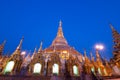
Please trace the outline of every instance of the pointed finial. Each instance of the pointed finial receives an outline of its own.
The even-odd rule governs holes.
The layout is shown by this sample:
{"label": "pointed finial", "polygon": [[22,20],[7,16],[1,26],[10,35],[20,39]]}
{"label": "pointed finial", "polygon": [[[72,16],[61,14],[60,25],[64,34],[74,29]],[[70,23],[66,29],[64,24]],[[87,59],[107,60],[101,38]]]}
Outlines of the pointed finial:
{"label": "pointed finial", "polygon": [[119,34],[116,29],[111,25],[113,24],[110,24],[110,29],[111,27],[112,32],[117,33],[119,36]]}
{"label": "pointed finial", "polygon": [[4,46],[6,44],[6,40],[4,40],[2,44]]}
{"label": "pointed finial", "polygon": [[4,40],[2,44],[0,46],[0,57],[2,55],[4,48],[4,46],[6,42],[6,40]]}
{"label": "pointed finial", "polygon": [[33,59],[36,53],[37,53],[37,49],[36,46],[32,55],[31,59]]}
{"label": "pointed finial", "polygon": [[96,57],[99,58],[100,58],[99,52],[97,48],[96,50]]}
{"label": "pointed finial", "polygon": [[60,19],[59,23],[59,27],[62,27],[62,21]]}
{"label": "pointed finial", "polygon": [[115,30],[112,24],[109,24],[110,28],[113,30]]}
{"label": "pointed finial", "polygon": [[33,53],[36,53],[37,49],[36,46]]}
{"label": "pointed finial", "polygon": [[42,46],[43,42],[41,41],[39,50],[37,51],[42,51]]}
{"label": "pointed finial", "polygon": [[21,38],[23,39],[21,39],[19,44],[17,48],[17,49],[21,49],[21,48],[23,41],[24,37]]}
{"label": "pointed finial", "polygon": [[92,52],[90,52],[91,60],[94,61],[94,58]]}
{"label": "pointed finial", "polygon": [[91,51],[90,54],[91,60],[93,56]]}
{"label": "pointed finial", "polygon": [[57,36],[58,37],[65,37],[63,36],[62,25],[62,21],[60,19],[59,26]]}
{"label": "pointed finial", "polygon": [[86,49],[84,49],[84,57],[88,57],[86,55]]}

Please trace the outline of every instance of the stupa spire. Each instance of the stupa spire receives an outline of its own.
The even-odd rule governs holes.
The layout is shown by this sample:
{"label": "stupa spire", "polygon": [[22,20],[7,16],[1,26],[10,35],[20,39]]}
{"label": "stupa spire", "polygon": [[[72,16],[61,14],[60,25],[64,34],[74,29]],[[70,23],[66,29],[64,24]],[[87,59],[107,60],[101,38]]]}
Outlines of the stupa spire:
{"label": "stupa spire", "polygon": [[62,26],[62,21],[60,19],[59,24],[59,26]]}
{"label": "stupa spire", "polygon": [[31,58],[32,60],[37,52],[37,48],[35,48]]}
{"label": "stupa spire", "polygon": [[0,56],[2,56],[3,51],[5,43],[6,43],[6,40],[4,40],[2,44],[0,46]]}
{"label": "stupa spire", "polygon": [[118,34],[117,29],[116,31],[112,24],[110,24],[110,27],[112,31],[113,38],[119,37],[119,32]]}
{"label": "stupa spire", "polygon": [[2,44],[2,46],[4,46],[6,42],[6,40],[4,40]]}
{"label": "stupa spire", "polygon": [[96,58],[100,58],[99,51],[100,50],[96,49]]}
{"label": "stupa spire", "polygon": [[19,44],[17,48],[17,50],[21,49],[24,37],[21,38],[23,39],[21,39]]}
{"label": "stupa spire", "polygon": [[52,46],[55,45],[67,45],[67,42],[65,38],[64,37],[62,27],[62,21],[60,19],[58,30],[56,38],[53,40]]}
{"label": "stupa spire", "polygon": [[21,50],[24,37],[21,38],[23,39],[21,39],[19,44],[13,54],[12,57],[17,54],[21,55],[19,54],[21,54]]}
{"label": "stupa spire", "polygon": [[109,24],[111,29],[114,30],[115,30],[113,26],[111,25],[113,24]]}
{"label": "stupa spire", "polygon": [[62,25],[62,21],[60,19],[59,26],[57,34],[57,37],[65,37],[63,36]]}
{"label": "stupa spire", "polygon": [[42,51],[42,46],[43,42],[41,41],[39,50],[38,51],[38,52]]}
{"label": "stupa spire", "polygon": [[87,57],[86,53],[86,49],[84,49],[84,57]]}
{"label": "stupa spire", "polygon": [[94,61],[94,57],[91,51],[90,53],[91,61]]}

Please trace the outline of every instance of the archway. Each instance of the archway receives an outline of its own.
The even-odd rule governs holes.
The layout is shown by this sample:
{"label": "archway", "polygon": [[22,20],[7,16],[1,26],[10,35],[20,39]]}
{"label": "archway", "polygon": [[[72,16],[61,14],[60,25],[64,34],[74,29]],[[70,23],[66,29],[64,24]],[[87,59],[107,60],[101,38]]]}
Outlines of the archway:
{"label": "archway", "polygon": [[36,63],[34,66],[34,68],[33,73],[40,74],[42,65],[40,63]]}
{"label": "archway", "polygon": [[73,73],[76,77],[77,76],[79,75],[78,70],[78,68],[75,64],[73,67]]}
{"label": "archway", "polygon": [[53,67],[52,71],[53,69],[52,73],[53,71],[53,74],[57,74],[58,76],[59,72],[59,65],[58,64],[54,64]]}
{"label": "archway", "polygon": [[15,64],[14,61],[9,61],[6,66],[5,71],[4,69],[4,73],[8,73],[12,71]]}

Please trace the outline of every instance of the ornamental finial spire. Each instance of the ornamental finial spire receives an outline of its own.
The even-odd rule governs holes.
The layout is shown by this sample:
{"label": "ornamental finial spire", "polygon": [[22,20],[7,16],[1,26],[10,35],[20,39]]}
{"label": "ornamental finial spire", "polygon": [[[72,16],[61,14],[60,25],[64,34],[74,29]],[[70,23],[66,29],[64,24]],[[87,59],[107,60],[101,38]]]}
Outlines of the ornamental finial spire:
{"label": "ornamental finial spire", "polygon": [[37,49],[36,46],[33,53],[33,54],[31,58],[32,59],[33,59],[36,53]]}
{"label": "ornamental finial spire", "polygon": [[59,28],[61,26],[62,28],[62,21],[60,19],[59,24]]}
{"label": "ornamental finial spire", "polygon": [[62,21],[60,19],[59,26],[57,36],[58,37],[65,37],[63,36],[62,25]]}
{"label": "ornamental finial spire", "polygon": [[38,52],[42,51],[42,46],[43,42],[41,41],[39,50],[38,51]]}
{"label": "ornamental finial spire", "polygon": [[111,29],[114,30],[115,30],[112,24],[109,24]]}
{"label": "ornamental finial spire", "polygon": [[84,49],[84,57],[87,57],[86,53],[86,49]]}
{"label": "ornamental finial spire", "polygon": [[6,40],[4,40],[2,44],[4,46],[6,44]]}
{"label": "ornamental finial spire", "polygon": [[58,30],[56,38],[53,40],[52,45],[67,45],[67,42],[65,38],[64,37],[62,29],[62,21],[60,19]]}
{"label": "ornamental finial spire", "polygon": [[17,49],[21,49],[21,48],[23,41],[24,37],[22,37],[22,38],[17,48]]}

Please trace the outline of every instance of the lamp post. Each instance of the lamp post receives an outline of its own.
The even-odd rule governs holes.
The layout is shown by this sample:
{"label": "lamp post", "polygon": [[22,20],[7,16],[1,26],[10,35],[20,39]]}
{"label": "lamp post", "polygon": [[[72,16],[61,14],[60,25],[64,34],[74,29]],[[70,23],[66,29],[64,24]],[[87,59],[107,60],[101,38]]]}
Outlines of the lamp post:
{"label": "lamp post", "polygon": [[96,57],[99,57],[99,51],[103,50],[104,48],[105,47],[101,44],[97,44],[95,45],[96,53]]}
{"label": "lamp post", "polygon": [[[95,47],[96,51],[96,60],[98,63],[101,62],[103,62],[103,59],[102,58],[100,54],[99,55],[99,50],[103,50],[104,48],[105,47],[101,44],[97,44]],[[96,75],[97,74],[103,75],[102,74],[101,69],[102,71],[104,70],[100,67],[101,63],[98,68],[97,71]],[[97,75],[97,76],[98,76],[99,75]],[[102,61],[101,61],[101,60],[102,60]]]}
{"label": "lamp post", "polygon": [[100,57],[99,51],[103,50],[104,48],[105,47],[101,44],[97,44],[95,45],[96,53],[96,57]]}

